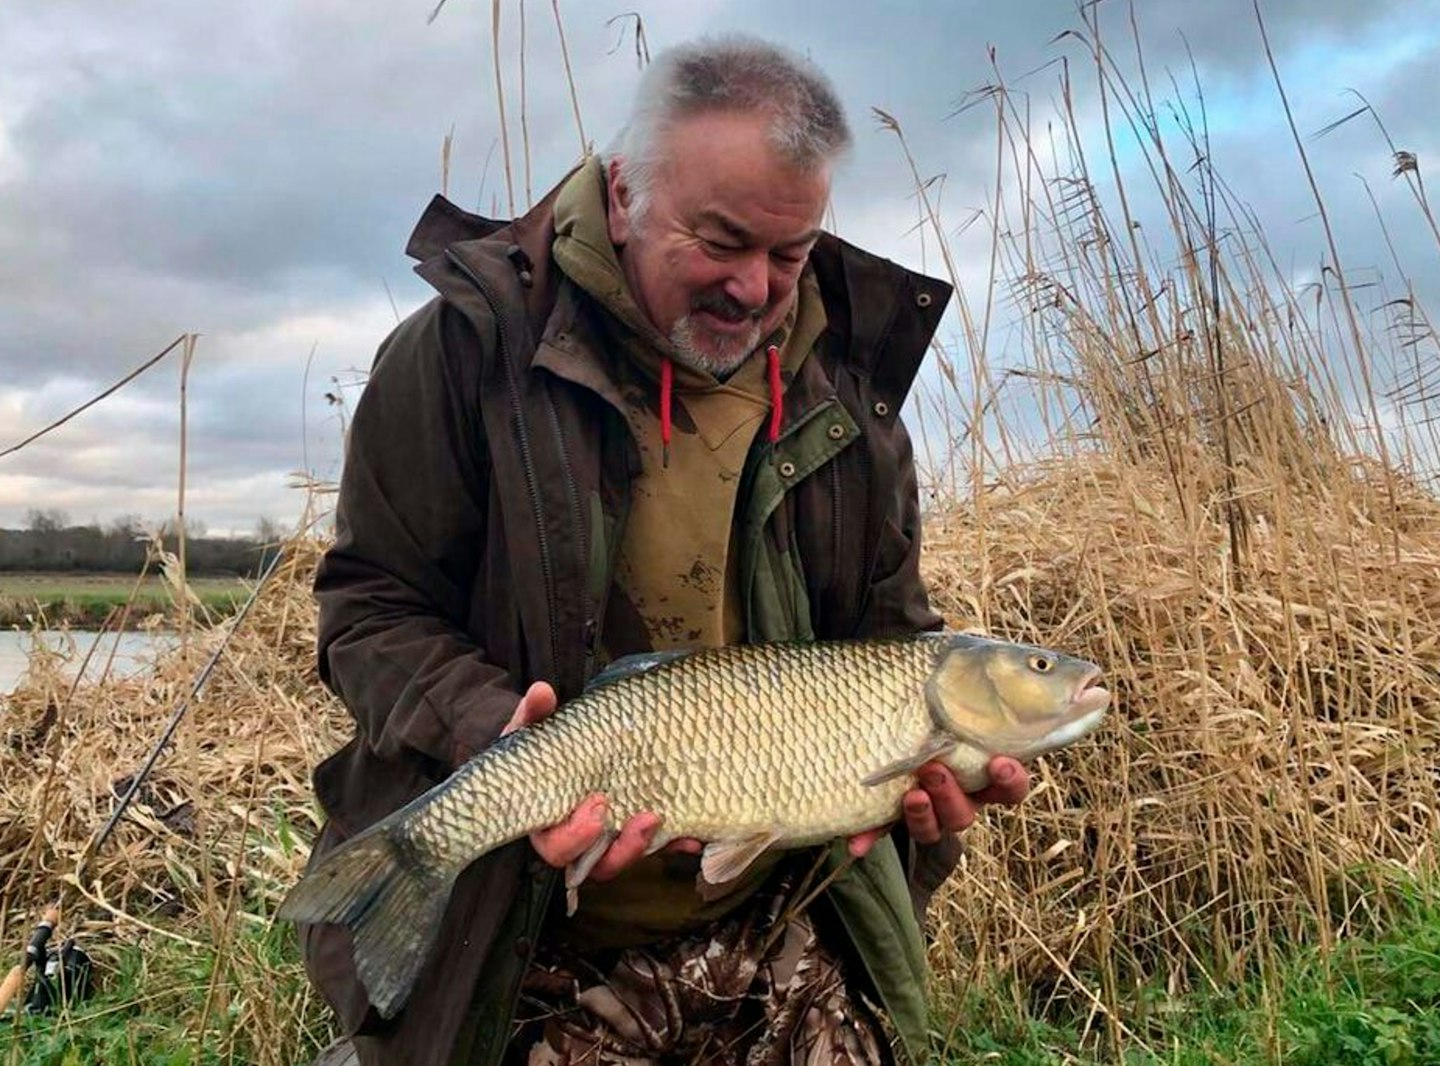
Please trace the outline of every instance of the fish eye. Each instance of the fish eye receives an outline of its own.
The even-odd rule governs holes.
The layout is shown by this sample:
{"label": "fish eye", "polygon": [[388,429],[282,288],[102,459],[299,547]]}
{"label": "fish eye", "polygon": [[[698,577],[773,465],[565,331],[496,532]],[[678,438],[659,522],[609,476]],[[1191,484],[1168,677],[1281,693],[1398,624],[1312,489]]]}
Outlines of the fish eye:
{"label": "fish eye", "polygon": [[1054,667],[1055,664],[1053,660],[1043,655],[1032,655],[1029,659],[1029,666],[1035,671],[1042,674],[1050,672]]}

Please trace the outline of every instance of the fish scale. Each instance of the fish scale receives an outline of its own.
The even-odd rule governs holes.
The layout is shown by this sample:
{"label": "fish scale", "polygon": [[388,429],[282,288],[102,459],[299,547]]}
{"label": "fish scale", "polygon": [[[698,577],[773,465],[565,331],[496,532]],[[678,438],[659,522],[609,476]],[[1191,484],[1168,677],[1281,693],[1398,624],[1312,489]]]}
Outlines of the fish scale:
{"label": "fish scale", "polygon": [[[909,640],[876,657],[874,669],[856,673],[824,645],[775,645],[747,655],[750,649],[728,648],[689,657],[656,671],[646,707],[636,707],[633,680],[599,688],[578,701],[594,732],[607,738],[625,735],[618,722],[643,719],[647,737],[601,779],[590,780],[591,790],[608,794],[612,829],[637,812],[654,808],[665,819],[661,842],[679,836],[713,839],[783,826],[796,843],[827,839],[856,824],[880,824],[895,807],[897,789],[865,788],[858,783],[865,774],[912,751],[933,728],[920,690],[933,665],[935,649]],[[838,692],[842,680],[858,688],[860,699]],[[786,773],[790,767],[806,767],[807,774]],[[869,764],[857,774],[857,755]],[[657,807],[656,796],[666,796],[664,807]]]}
{"label": "fish scale", "polygon": [[734,879],[766,848],[809,846],[892,822],[919,766],[943,758],[967,790],[983,786],[992,754],[1025,759],[1071,742],[1093,729],[1110,697],[1092,684],[1099,668],[1056,652],[961,634],[927,634],[886,640],[744,645],[635,658],[615,664],[547,720],[499,739],[436,787],[325,855],[286,898],[280,916],[301,922],[340,922],[352,931],[357,970],[381,1016],[391,1017],[403,1004],[435,936],[454,879],[474,859],[527,833],[562,822],[586,796],[599,792],[607,796],[607,829],[614,833],[633,814],[652,810],[663,819],[651,849],[682,836],[706,841],[701,877],[715,884]]}

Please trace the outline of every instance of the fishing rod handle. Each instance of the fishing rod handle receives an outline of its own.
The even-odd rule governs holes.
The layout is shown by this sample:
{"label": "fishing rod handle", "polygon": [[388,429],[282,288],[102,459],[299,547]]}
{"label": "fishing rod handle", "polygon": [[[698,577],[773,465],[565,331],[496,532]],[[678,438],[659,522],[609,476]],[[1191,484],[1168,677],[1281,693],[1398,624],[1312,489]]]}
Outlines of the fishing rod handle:
{"label": "fishing rod handle", "polygon": [[26,950],[27,962],[42,968],[46,958],[46,946],[59,919],[59,911],[57,907],[52,906],[45,911],[40,921],[36,926]]}
{"label": "fishing rod handle", "polygon": [[45,947],[59,919],[59,907],[52,906],[44,912],[32,935],[31,940],[26,949],[25,960],[12,968],[0,985],[0,1015],[4,1012],[23,986],[25,970],[32,963],[42,968],[45,958]]}
{"label": "fishing rod handle", "polygon": [[25,971],[28,962],[14,966],[0,985],[0,1014],[4,1013],[10,1003],[20,991],[23,985]]}

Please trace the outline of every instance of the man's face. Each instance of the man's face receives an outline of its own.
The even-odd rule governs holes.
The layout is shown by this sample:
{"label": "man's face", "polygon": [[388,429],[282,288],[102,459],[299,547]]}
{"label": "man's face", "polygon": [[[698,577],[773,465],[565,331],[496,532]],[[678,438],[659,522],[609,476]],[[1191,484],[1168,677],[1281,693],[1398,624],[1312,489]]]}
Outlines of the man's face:
{"label": "man's face", "polygon": [[767,118],[741,113],[711,113],[684,119],[664,134],[664,161],[658,164],[643,217],[634,217],[632,197],[613,159],[608,166],[609,230],[635,301],[661,334],[670,338],[681,360],[722,375],[735,369],[787,317],[804,265],[815,241],[829,192],[829,168],[799,169],[779,158],[766,140]]}

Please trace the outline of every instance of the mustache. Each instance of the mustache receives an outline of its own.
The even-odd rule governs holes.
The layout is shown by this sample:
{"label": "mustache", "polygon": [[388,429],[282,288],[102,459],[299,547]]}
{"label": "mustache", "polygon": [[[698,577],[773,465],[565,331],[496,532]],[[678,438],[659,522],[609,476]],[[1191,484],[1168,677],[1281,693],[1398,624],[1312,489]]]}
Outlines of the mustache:
{"label": "mustache", "polygon": [[701,293],[692,300],[691,310],[708,312],[730,322],[739,322],[748,319],[759,322],[765,307],[748,308],[722,291]]}

